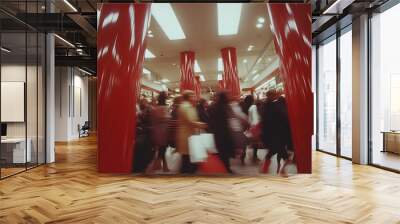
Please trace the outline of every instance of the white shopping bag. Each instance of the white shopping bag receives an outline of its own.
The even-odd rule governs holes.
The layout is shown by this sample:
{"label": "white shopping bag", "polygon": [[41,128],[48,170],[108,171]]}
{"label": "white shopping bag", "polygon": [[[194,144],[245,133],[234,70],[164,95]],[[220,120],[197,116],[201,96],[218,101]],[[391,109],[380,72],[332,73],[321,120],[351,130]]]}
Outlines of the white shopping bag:
{"label": "white shopping bag", "polygon": [[181,154],[171,147],[168,147],[166,151],[165,158],[166,158],[167,166],[170,171],[174,173],[178,173],[181,167]]}
{"label": "white shopping bag", "polygon": [[189,145],[189,149],[190,161],[194,163],[199,162],[203,162],[207,160],[207,156],[208,156],[206,147],[204,145],[202,142],[203,138],[199,135],[192,135],[194,136],[190,136],[188,140]]}
{"label": "white shopping bag", "polygon": [[200,136],[202,139],[201,141],[204,146],[209,153],[217,153],[214,137],[214,135],[210,133],[202,133],[204,134],[200,134]]}

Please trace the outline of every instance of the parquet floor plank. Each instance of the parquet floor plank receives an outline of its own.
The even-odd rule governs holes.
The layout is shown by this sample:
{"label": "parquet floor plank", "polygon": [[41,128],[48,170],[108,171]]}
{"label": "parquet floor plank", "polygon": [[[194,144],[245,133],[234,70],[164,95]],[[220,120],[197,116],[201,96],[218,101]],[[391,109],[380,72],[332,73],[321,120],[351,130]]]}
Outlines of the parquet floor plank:
{"label": "parquet floor plank", "polygon": [[166,176],[148,177],[133,175],[98,174],[96,168],[96,138],[92,136],[81,140],[56,145],[56,163],[40,167],[0,181],[0,223],[142,223],[146,224],[155,223],[165,224],[188,223],[323,223],[400,223],[400,175],[371,167],[352,164],[351,162],[318,152],[313,152],[313,175],[297,175],[286,178],[271,176],[222,176],[218,177],[196,176],[186,177]]}

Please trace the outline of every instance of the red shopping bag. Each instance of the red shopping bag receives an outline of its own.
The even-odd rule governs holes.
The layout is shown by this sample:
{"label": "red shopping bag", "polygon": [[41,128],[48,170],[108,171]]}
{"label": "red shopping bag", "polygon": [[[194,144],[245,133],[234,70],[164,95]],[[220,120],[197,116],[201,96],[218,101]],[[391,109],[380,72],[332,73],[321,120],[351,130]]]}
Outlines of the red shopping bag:
{"label": "red shopping bag", "polygon": [[258,123],[258,124],[251,127],[250,128],[249,130],[251,134],[254,139],[259,139],[261,136],[261,123]]}
{"label": "red shopping bag", "polygon": [[224,165],[220,159],[219,159],[218,155],[214,154],[209,154],[207,159],[206,161],[199,164],[199,171],[200,173],[209,174],[218,174],[227,173],[227,171]]}

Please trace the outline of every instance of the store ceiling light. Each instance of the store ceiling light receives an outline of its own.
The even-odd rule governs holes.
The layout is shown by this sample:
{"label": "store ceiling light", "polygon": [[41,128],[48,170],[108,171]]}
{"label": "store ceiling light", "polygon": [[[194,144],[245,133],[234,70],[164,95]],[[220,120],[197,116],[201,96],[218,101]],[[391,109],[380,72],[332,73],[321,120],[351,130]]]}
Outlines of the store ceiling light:
{"label": "store ceiling light", "polygon": [[263,24],[261,23],[257,23],[256,26],[258,29],[262,28],[263,26]]}
{"label": "store ceiling light", "polygon": [[195,60],[194,67],[194,72],[199,73],[201,72],[201,70],[197,61],[198,60]]}
{"label": "store ceiling light", "polygon": [[146,49],[145,54],[145,58],[155,58],[155,56],[150,50]]}
{"label": "store ceiling light", "polygon": [[73,48],[75,48],[75,45],[68,41],[62,37],[56,34],[53,35],[67,45]]}
{"label": "store ceiling light", "polygon": [[247,59],[245,59],[244,58],[243,63],[247,63]]}
{"label": "store ceiling light", "polygon": [[223,35],[234,35],[238,33],[241,13],[242,4],[240,3],[217,3],[218,13],[218,33],[220,36]]}
{"label": "store ceiling light", "polygon": [[201,73],[200,77],[200,81],[204,82],[205,80],[204,74],[203,76]]}
{"label": "store ceiling light", "polygon": [[249,45],[248,49],[246,50],[251,51],[252,51],[254,47],[254,45]]}
{"label": "store ceiling light", "polygon": [[78,12],[78,10],[67,0],[63,0],[65,4],[67,4],[69,8],[71,8],[74,12]]}
{"label": "store ceiling light", "polygon": [[170,82],[170,80],[165,78],[161,80],[161,82],[166,83]]}
{"label": "store ceiling light", "polygon": [[261,23],[261,24],[265,22],[265,21],[264,17],[259,17],[257,21],[259,22],[257,23]]}
{"label": "store ceiling light", "polygon": [[151,74],[151,71],[147,70],[149,69],[143,68],[143,74]]}
{"label": "store ceiling light", "polygon": [[0,47],[1,51],[8,53],[9,53],[12,51],[4,47],[1,47],[1,49]]}
{"label": "store ceiling light", "polygon": [[224,70],[223,65],[222,58],[218,58],[217,66],[218,70],[219,71],[223,71]]}
{"label": "store ceiling light", "polygon": [[171,4],[167,3],[153,3],[151,7],[151,13],[169,39],[170,40],[175,40],[184,39],[186,38],[181,26],[171,6]]}

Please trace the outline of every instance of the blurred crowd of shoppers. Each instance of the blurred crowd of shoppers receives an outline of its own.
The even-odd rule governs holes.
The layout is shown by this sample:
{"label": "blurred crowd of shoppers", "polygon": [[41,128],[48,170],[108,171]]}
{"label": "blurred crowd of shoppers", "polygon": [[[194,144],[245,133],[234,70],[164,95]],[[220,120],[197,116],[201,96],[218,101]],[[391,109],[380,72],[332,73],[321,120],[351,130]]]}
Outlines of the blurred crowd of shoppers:
{"label": "blurred crowd of shoppers", "polygon": [[246,149],[253,149],[252,163],[258,164],[257,149],[267,149],[268,151],[263,161],[259,164],[260,172],[268,174],[272,156],[277,155],[278,173],[286,175],[285,167],[293,161],[293,147],[291,139],[291,133],[285,97],[282,92],[274,89],[268,91],[264,100],[255,100],[251,94],[242,99],[233,97],[227,92],[219,92],[209,101],[202,99],[196,99],[193,91],[185,91],[179,96],[174,98],[171,105],[167,105],[168,95],[164,92],[160,93],[156,103],[152,105],[144,99],[140,99],[137,109],[137,122],[136,141],[133,172],[153,173],[159,170],[170,172],[166,158],[166,148],[171,148],[180,155],[180,173],[191,174],[198,172],[200,164],[191,161],[189,145],[189,137],[201,133],[209,133],[213,134],[216,150],[216,155],[227,173],[234,173],[230,161],[235,158],[240,159],[242,165],[245,165]]}

